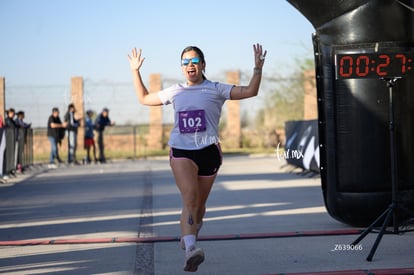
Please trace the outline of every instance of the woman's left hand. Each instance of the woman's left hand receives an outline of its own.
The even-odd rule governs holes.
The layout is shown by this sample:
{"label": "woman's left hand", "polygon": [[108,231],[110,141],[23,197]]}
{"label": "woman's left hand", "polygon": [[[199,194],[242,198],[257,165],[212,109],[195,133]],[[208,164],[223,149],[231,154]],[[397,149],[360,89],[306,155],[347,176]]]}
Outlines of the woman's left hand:
{"label": "woman's left hand", "polygon": [[255,68],[261,69],[263,67],[265,60],[265,59],[267,52],[265,49],[263,52],[263,48],[261,44],[257,43],[258,44],[253,45],[254,50],[255,64]]}

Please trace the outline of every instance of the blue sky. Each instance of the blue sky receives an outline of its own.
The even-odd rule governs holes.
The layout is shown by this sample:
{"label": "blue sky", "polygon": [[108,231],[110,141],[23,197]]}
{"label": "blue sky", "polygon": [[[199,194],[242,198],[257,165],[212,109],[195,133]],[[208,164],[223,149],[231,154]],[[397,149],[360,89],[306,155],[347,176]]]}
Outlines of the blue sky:
{"label": "blue sky", "polygon": [[[225,81],[225,71],[238,70],[249,73],[253,71],[254,61],[252,44],[259,42],[268,52],[263,75],[286,75],[294,69],[298,58],[313,58],[311,35],[314,31],[313,27],[294,7],[284,0],[256,0],[252,1],[220,0],[197,1],[165,0],[0,0],[0,76],[6,77],[6,108],[13,108],[26,111],[26,121],[32,122],[34,127],[44,127],[52,107],[59,107],[63,112],[70,101],[70,79],[74,76],[83,76],[85,81],[85,108],[99,112],[104,107],[110,107],[110,117],[119,124],[139,124],[148,122],[149,109],[139,104],[134,93],[127,55],[133,47],[142,48],[145,61],[141,71],[145,84],[148,84],[149,74],[160,73],[165,86],[185,81],[180,69],[180,55],[183,48],[190,45],[199,46],[205,54],[207,65],[206,74],[209,79],[216,81]],[[256,99],[246,102],[249,115],[253,115],[252,106],[259,108],[266,97],[261,96]],[[164,107],[164,121],[171,122],[173,116],[169,107]]]}
{"label": "blue sky", "polygon": [[245,71],[253,68],[253,55],[252,44],[258,42],[264,45],[268,52],[265,70],[282,74],[295,66],[293,61],[298,57],[309,57],[312,52],[311,34],[314,30],[310,23],[292,6],[285,0],[259,0],[251,1],[219,0],[198,1],[166,0],[35,0],[0,0],[0,75],[5,76],[7,85],[42,85],[67,84],[72,76],[80,76],[96,81],[124,82],[132,80],[126,56],[132,47],[142,48],[146,60],[142,69],[144,80],[151,73],[160,73],[167,78],[182,79],[179,63],[180,54],[183,48],[189,45],[197,45],[204,51],[207,63],[207,76],[215,76],[225,71],[238,69]]}

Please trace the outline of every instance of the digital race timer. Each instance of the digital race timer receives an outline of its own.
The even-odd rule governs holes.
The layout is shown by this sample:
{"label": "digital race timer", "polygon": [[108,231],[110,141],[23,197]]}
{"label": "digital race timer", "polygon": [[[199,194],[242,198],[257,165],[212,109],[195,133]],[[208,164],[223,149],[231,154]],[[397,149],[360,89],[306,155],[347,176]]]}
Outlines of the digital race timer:
{"label": "digital race timer", "polygon": [[339,53],[335,54],[335,59],[336,79],[367,78],[388,78],[410,75],[414,75],[414,48],[410,51],[395,51],[372,53]]}

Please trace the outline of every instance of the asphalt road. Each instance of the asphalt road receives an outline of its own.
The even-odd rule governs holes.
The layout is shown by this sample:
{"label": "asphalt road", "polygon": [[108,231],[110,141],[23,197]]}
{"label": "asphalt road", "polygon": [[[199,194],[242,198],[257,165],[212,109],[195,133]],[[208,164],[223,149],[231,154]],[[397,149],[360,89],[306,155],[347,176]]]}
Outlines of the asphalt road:
{"label": "asphalt road", "polygon": [[[0,186],[0,274],[187,274],[182,271],[184,256],[178,244],[179,232],[178,220],[180,213],[181,201],[170,170],[167,158],[131,161],[119,161],[102,165],[62,167],[52,170],[41,167]],[[414,274],[414,234],[410,232],[401,235],[385,234],[371,263],[365,259],[377,235],[372,233],[362,240],[358,248],[345,247],[357,238],[361,230],[338,222],[327,215],[323,202],[319,178],[299,175],[272,156],[225,156],[224,163],[209,198],[207,213],[198,244],[206,252],[206,260],[199,268],[198,274]]]}

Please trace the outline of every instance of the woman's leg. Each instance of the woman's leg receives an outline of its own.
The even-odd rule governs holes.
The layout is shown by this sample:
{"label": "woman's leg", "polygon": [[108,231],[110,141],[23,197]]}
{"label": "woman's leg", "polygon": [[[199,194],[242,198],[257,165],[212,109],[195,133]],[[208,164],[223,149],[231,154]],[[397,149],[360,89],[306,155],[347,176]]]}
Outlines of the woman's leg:
{"label": "woman's leg", "polygon": [[198,230],[200,230],[205,213],[206,209],[206,203],[211,190],[222,162],[222,157],[221,148],[219,144],[209,146],[202,151],[200,156],[203,169],[201,172],[204,173],[203,175],[198,177],[199,192],[198,203],[200,205],[199,210],[197,223],[198,227]]}
{"label": "woman's leg", "polygon": [[205,214],[206,208],[206,203],[216,177],[216,175],[212,175],[214,176],[199,176],[198,178],[199,194],[198,199],[199,211],[197,215],[197,220],[196,222],[198,226],[201,226],[203,218]]}
{"label": "woman's leg", "polygon": [[183,158],[171,158],[171,167],[175,178],[176,184],[180,192],[182,197],[183,207],[180,222],[182,236],[189,235],[196,235],[197,230],[196,225],[197,220],[200,218],[198,217],[200,210],[199,200],[200,192],[198,184],[198,168],[192,160]]}
{"label": "woman's leg", "polygon": [[196,243],[197,227],[196,221],[199,220],[198,213],[200,213],[200,207],[199,203],[201,194],[198,182],[198,167],[192,160],[184,158],[172,158],[170,162],[177,185],[181,193],[183,203],[183,207],[180,222],[182,236],[185,246],[186,254],[184,266],[184,271],[188,271],[193,272],[197,271],[198,267],[204,260],[204,253],[202,249],[195,246]]}

